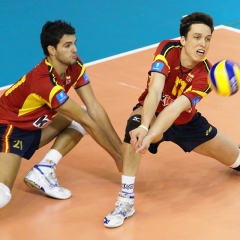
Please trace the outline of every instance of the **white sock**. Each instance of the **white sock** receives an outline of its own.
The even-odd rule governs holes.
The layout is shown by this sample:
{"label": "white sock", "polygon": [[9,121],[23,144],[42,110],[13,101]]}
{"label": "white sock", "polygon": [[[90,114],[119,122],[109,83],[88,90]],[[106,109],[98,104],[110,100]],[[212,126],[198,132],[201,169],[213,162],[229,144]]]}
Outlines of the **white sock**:
{"label": "white sock", "polygon": [[134,176],[128,176],[122,175],[122,187],[121,192],[131,194],[129,193],[133,193],[135,178]]}
{"label": "white sock", "polygon": [[40,162],[40,164],[45,163],[49,163],[52,164],[50,163],[54,164],[53,163],[57,165],[61,159],[62,157],[62,155],[58,151],[54,149],[50,149],[49,151]]}

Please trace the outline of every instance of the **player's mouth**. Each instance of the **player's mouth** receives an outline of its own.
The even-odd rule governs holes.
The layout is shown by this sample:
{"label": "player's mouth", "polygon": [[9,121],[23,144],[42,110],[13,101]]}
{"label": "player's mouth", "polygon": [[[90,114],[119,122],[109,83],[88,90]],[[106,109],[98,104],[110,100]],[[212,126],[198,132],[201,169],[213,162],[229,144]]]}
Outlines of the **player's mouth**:
{"label": "player's mouth", "polygon": [[203,50],[197,50],[197,54],[201,55],[202,57],[204,55],[205,51]]}

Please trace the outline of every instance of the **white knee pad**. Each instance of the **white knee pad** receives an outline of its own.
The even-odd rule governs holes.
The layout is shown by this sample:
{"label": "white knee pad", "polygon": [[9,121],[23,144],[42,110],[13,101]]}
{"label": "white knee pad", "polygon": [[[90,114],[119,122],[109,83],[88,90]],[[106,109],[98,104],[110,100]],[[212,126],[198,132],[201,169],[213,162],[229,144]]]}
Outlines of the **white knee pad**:
{"label": "white knee pad", "polygon": [[[77,122],[73,120],[68,128],[72,128],[76,130],[82,134],[84,136],[88,134],[86,130],[82,127],[82,125]],[[81,106],[86,113],[87,111],[87,110],[86,106]]]}
{"label": "white knee pad", "polygon": [[0,184],[0,208],[2,208],[6,205],[8,204],[8,203],[11,199],[11,194],[10,190],[5,184],[1,183]]}

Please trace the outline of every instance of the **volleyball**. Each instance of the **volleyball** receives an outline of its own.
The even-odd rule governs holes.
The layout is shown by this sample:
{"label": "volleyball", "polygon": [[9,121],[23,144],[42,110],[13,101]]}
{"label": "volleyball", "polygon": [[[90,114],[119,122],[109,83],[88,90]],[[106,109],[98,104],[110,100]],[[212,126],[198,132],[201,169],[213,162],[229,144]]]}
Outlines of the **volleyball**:
{"label": "volleyball", "polygon": [[221,60],[213,65],[208,75],[208,81],[210,85],[211,89],[212,89],[218,94],[222,96],[230,96],[235,94],[239,91],[240,87],[240,66],[236,63],[232,61],[228,60]]}

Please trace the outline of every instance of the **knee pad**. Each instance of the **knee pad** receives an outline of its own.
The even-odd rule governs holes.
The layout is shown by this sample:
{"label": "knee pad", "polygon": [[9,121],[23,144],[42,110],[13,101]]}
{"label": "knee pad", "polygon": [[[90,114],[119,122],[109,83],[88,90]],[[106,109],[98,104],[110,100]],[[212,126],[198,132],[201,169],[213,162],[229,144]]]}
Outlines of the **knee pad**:
{"label": "knee pad", "polygon": [[138,127],[139,127],[139,126],[141,123],[141,115],[134,115],[132,116],[128,119],[127,124],[125,131],[125,133],[124,142],[129,143],[130,143],[130,138],[131,140],[129,133],[132,130]]}
{"label": "knee pad", "polygon": [[[77,122],[73,120],[68,128],[72,128],[76,130],[82,134],[84,136],[88,134],[86,130],[82,127],[82,125]],[[84,111],[87,112],[87,110],[86,106],[81,106]]]}
{"label": "knee pad", "polygon": [[232,169],[240,172],[240,148],[239,150],[239,154],[235,162],[236,163],[234,163],[230,166],[228,167],[232,168]]}
{"label": "knee pad", "polygon": [[8,204],[8,203],[11,199],[11,194],[10,190],[5,184],[1,183],[0,184],[0,208],[2,208],[6,205]]}

